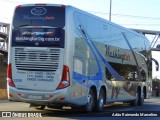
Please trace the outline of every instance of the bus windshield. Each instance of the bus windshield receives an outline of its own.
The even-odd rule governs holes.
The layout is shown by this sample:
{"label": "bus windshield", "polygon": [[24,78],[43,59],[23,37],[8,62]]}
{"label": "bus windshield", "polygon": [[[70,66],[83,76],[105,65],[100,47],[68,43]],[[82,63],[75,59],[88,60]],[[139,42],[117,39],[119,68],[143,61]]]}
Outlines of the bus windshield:
{"label": "bus windshield", "polygon": [[31,46],[42,47],[51,46],[64,48],[64,37],[65,31],[64,33],[65,19],[65,9],[64,7],[46,6],[22,6],[16,8],[15,13],[13,19],[12,39],[12,46]]}

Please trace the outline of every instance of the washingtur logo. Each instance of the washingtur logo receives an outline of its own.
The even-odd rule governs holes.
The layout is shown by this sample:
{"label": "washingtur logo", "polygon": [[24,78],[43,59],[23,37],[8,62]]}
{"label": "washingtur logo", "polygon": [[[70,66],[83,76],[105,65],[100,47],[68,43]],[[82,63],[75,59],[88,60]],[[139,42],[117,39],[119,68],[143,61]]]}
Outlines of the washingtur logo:
{"label": "washingtur logo", "polygon": [[42,15],[46,14],[47,10],[46,8],[42,7],[36,7],[32,9],[31,10],[31,14],[39,16]]}

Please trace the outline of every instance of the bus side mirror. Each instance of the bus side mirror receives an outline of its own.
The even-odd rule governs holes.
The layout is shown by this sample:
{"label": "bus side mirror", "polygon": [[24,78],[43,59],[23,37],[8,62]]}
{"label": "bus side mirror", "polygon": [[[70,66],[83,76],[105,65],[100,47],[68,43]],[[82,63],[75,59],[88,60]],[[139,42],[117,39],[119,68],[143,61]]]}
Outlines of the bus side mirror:
{"label": "bus side mirror", "polygon": [[153,58],[151,58],[153,62],[154,61],[156,65],[156,71],[159,71],[159,64],[157,60]]}
{"label": "bus side mirror", "polygon": [[159,71],[159,66],[156,66],[156,71]]}

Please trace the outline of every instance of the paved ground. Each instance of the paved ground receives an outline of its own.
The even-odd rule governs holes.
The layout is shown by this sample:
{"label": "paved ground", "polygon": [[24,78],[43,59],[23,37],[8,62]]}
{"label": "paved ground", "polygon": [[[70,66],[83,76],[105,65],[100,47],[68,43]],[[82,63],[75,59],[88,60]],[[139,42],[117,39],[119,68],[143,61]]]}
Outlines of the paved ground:
{"label": "paved ground", "polygon": [[[38,109],[32,108],[29,107],[29,104],[25,103],[15,102],[11,102],[7,100],[0,100],[0,111],[6,111],[10,112],[10,111],[14,112],[31,114],[34,113],[41,114],[42,116],[42,118],[38,116],[38,118],[31,118],[33,117],[28,118],[24,118],[22,119],[35,120],[69,120],[67,119],[74,120],[82,120],[80,119],[86,120],[90,119],[93,120],[97,120],[101,119],[108,120],[106,119],[113,120],[137,120],[141,119],[146,120],[160,120],[160,117],[109,117],[113,114],[115,115],[113,116],[124,113],[131,114],[129,113],[134,114],[138,113],[138,114],[142,113],[144,114],[146,112],[150,114],[155,114],[159,113],[160,115],[160,97],[152,97],[154,98],[145,100],[145,102],[143,106],[138,106],[134,107],[127,104],[118,103],[114,104],[106,105],[103,111],[99,113],[95,112],[87,113],[79,111],[75,111],[71,110],[69,107],[66,107],[62,110],[50,109],[46,107],[44,111]],[[16,114],[14,114],[14,117],[10,118],[0,118],[0,120],[2,119],[7,120],[18,120],[23,118],[16,117]]]}

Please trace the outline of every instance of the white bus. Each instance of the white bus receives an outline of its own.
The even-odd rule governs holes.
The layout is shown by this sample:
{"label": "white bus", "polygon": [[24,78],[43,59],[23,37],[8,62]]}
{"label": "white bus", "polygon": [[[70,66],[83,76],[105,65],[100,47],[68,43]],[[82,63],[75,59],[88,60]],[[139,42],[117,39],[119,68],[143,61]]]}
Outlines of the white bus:
{"label": "white bus", "polygon": [[151,72],[151,54],[149,41],[144,36],[118,25],[71,6],[46,4],[30,4],[28,5],[20,5],[15,8],[10,34],[9,42],[10,48],[9,53],[7,81],[8,81],[8,99],[15,101],[20,101],[29,103],[33,105],[41,106],[42,110],[46,106],[50,108],[61,108],[64,106],[70,106],[74,108],[79,107],[87,111],[97,110],[98,111],[102,111],[105,103],[122,102],[129,102],[133,105],[142,105],[144,101],[144,98],[150,98],[152,89]]}

